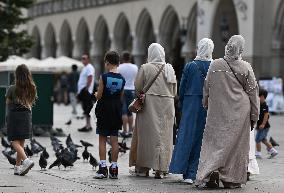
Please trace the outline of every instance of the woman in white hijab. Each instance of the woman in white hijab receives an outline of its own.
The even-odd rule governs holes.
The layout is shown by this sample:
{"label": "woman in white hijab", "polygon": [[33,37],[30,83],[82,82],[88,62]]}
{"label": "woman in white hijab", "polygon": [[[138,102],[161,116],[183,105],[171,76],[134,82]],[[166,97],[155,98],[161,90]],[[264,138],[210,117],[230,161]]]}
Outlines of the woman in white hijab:
{"label": "woman in white hijab", "polygon": [[202,91],[205,78],[210,64],[212,60],[212,54],[214,47],[213,40],[206,38],[204,38],[198,42],[197,55],[195,60],[185,65],[182,76],[179,91],[179,104],[182,114],[178,132],[176,144],[174,149],[169,172],[177,174],[183,174],[184,183],[192,184],[195,179],[199,160],[202,140],[206,119],[206,111],[202,105],[202,99],[203,93]]}
{"label": "woman in white hijab", "polygon": [[137,113],[136,123],[136,127],[133,135],[130,159],[130,166],[135,166],[136,174],[147,176],[149,175],[149,170],[152,169],[156,171],[155,178],[161,178],[163,173],[167,173],[172,153],[173,142],[172,140],[173,136],[174,112],[174,98],[176,94],[176,76],[173,67],[169,64],[165,64],[165,52],[163,47],[160,44],[154,43],[148,47],[148,63],[142,65],[138,72],[135,84],[135,89],[137,94],[141,92],[143,88],[150,83],[162,67],[162,70],[155,81],[146,93],[145,103],[143,107],[143,110]]}
{"label": "woman in white hijab", "polygon": [[249,153],[250,131],[252,126],[258,120],[259,106],[258,87],[253,70],[248,62],[243,61],[241,55],[244,49],[244,38],[238,34],[230,38],[225,48],[225,54],[224,58],[217,59],[212,62],[209,68],[204,85],[203,96],[203,105],[208,108],[207,117],[203,138],[200,159],[197,174],[196,185],[200,187],[214,188],[219,187],[219,179],[221,180],[225,188],[238,188],[247,181],[247,170],[249,158]]}

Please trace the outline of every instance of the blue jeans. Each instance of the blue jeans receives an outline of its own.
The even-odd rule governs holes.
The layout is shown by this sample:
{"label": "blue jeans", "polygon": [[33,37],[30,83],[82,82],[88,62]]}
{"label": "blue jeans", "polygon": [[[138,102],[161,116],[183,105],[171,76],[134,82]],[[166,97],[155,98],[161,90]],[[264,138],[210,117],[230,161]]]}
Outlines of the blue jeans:
{"label": "blue jeans", "polygon": [[135,91],[133,90],[124,90],[123,103],[122,111],[122,115],[132,116],[132,112],[129,111],[128,108],[132,101],[134,100],[135,96]]}

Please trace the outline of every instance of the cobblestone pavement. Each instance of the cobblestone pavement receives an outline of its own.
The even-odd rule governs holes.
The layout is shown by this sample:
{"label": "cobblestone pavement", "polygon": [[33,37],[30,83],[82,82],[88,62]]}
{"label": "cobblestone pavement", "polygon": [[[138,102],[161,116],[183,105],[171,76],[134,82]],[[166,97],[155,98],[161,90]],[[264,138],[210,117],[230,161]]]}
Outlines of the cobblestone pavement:
{"label": "cobblestone pavement", "polygon": [[[0,192],[10,193],[31,192],[41,192],[52,193],[67,192],[65,193],[80,192],[104,193],[113,192],[143,192],[147,193],[156,192],[166,193],[199,192],[217,193],[221,192],[228,193],[284,193],[284,153],[283,149],[284,143],[284,116],[271,116],[271,129],[270,133],[280,144],[279,151],[279,155],[273,159],[269,159],[265,158],[258,161],[260,168],[261,174],[256,176],[241,189],[231,190],[219,189],[221,190],[197,190],[194,186],[186,185],[180,182],[182,176],[178,175],[170,175],[166,178],[161,180],[154,179],[153,175],[148,178],[129,176],[128,159],[128,153],[119,155],[119,180],[113,180],[108,179],[104,180],[99,180],[93,179],[95,172],[88,162],[83,162],[82,159],[78,160],[71,169],[62,169],[52,168],[51,170],[41,171],[38,165],[39,155],[32,158],[36,164],[34,168],[24,177],[18,176],[14,176],[12,168],[2,154],[0,156]],[[70,118],[71,106],[62,106],[54,105],[54,128],[62,128],[66,134],[71,133],[74,142],[78,144],[80,139],[93,143],[95,146],[88,149],[98,160],[98,137],[94,130],[90,133],[80,133],[76,130],[84,125],[84,120],[73,120],[72,124],[68,127],[64,123]],[[49,166],[55,159],[50,142],[49,137],[37,137],[36,139],[45,146],[50,154],[48,161]],[[80,158],[83,150],[82,147],[79,151]],[[60,137],[61,140],[65,143],[65,137]],[[126,142],[130,145],[130,139]],[[93,125],[95,125],[95,120],[93,119]],[[0,147],[1,152],[4,147]]]}

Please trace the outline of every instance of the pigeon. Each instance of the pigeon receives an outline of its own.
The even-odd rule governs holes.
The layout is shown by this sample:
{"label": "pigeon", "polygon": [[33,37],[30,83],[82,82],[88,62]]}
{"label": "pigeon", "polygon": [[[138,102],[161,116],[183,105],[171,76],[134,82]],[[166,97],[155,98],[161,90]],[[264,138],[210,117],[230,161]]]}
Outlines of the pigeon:
{"label": "pigeon", "polygon": [[32,139],[32,142],[36,144],[41,148],[43,149],[46,148],[39,143],[39,142],[34,139]]}
{"label": "pigeon", "polygon": [[271,136],[269,141],[273,147],[278,146],[280,145],[278,144]]}
{"label": "pigeon", "polygon": [[69,134],[66,139],[66,144],[68,148],[72,143],[73,145],[73,141],[70,134]]}
{"label": "pigeon", "polygon": [[4,148],[5,146],[5,150],[6,149],[11,147],[11,145],[7,140],[6,141],[4,137],[1,138],[1,143]]}
{"label": "pigeon", "polygon": [[33,155],[33,153],[27,144],[25,148],[24,147],[25,152],[28,157],[32,157]]}
{"label": "pigeon", "polygon": [[8,151],[9,150],[5,150],[5,154],[6,153],[12,156],[13,155],[17,152],[13,149],[10,150]]}
{"label": "pigeon", "polygon": [[79,147],[83,147],[80,145],[74,144],[70,134],[69,134],[66,139],[66,144],[68,148],[72,147],[70,148],[75,148],[75,149]]}
{"label": "pigeon", "polygon": [[11,156],[10,154],[5,151],[2,151],[3,155],[7,158],[10,164],[14,166],[16,165],[16,159]]}
{"label": "pigeon", "polygon": [[68,148],[64,148],[66,149],[62,150],[61,164],[63,165],[66,170],[66,167],[70,167],[74,166],[73,163],[77,160],[77,156],[74,156],[73,152],[69,151]]}
{"label": "pigeon", "polygon": [[58,157],[49,167],[49,169],[51,169],[56,166],[59,168],[57,169],[60,169],[61,161],[62,160]]}
{"label": "pigeon", "polygon": [[38,143],[34,138],[32,141],[31,139],[31,151],[34,153],[32,154],[37,154],[44,150],[43,146]]}
{"label": "pigeon", "polygon": [[94,166],[96,170],[96,168],[99,164],[95,157],[94,158],[90,152],[89,156],[90,155],[89,163],[92,165],[92,169],[94,169]]}
{"label": "pigeon", "polygon": [[43,153],[42,154],[41,152],[39,161],[39,165],[42,171],[43,168],[45,170],[47,166],[47,161]]}
{"label": "pigeon", "polygon": [[43,157],[46,159],[50,158],[49,157],[49,155],[47,151],[46,152],[46,148],[45,147],[42,153]]}
{"label": "pigeon", "polygon": [[119,152],[122,153],[126,153],[126,149],[124,149],[120,147],[119,148]]}
{"label": "pigeon", "polygon": [[64,149],[63,145],[61,144],[54,144],[53,147],[53,149],[55,153],[59,152],[63,149]]}
{"label": "pigeon", "polygon": [[108,157],[109,155],[108,160],[110,164],[112,160],[112,149],[110,148],[108,152]]}
{"label": "pigeon", "polygon": [[72,124],[72,120],[71,119],[64,124],[66,125],[71,125]]}
{"label": "pigeon", "polygon": [[90,143],[82,140],[80,140],[81,144],[85,147],[91,147],[89,146],[93,147],[93,144]]}
{"label": "pigeon", "polygon": [[56,144],[61,144],[62,143],[57,137],[53,136],[50,137],[51,143],[51,145]]}
{"label": "pigeon", "polygon": [[90,155],[90,154],[87,150],[87,146],[86,146],[84,151],[82,153],[83,161],[86,160],[88,160]]}
{"label": "pigeon", "polygon": [[121,140],[123,141],[118,143],[119,147],[125,150],[129,150],[131,148],[127,147],[127,146],[125,141],[123,140]]}

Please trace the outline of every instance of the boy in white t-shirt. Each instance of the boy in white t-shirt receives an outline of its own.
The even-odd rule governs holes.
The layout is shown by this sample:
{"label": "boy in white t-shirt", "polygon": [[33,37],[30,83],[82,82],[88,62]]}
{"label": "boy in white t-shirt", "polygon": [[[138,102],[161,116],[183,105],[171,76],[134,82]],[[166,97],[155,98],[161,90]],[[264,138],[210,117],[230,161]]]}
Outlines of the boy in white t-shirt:
{"label": "boy in white t-shirt", "polygon": [[[118,68],[118,72],[123,76],[126,82],[124,89],[123,102],[122,114],[123,126],[123,132],[121,133],[122,137],[127,137],[132,135],[133,129],[133,117],[132,113],[128,110],[128,107],[133,100],[135,96],[135,88],[134,84],[138,70],[138,66],[132,63],[131,62],[131,54],[126,51],[122,53],[122,62],[119,66]],[[128,133],[127,130],[127,126],[128,128]]]}
{"label": "boy in white t-shirt", "polygon": [[88,132],[92,130],[90,119],[90,112],[93,106],[92,96],[93,92],[94,84],[94,80],[95,70],[91,63],[90,65],[89,55],[85,53],[82,57],[82,62],[84,65],[84,67],[81,72],[80,75],[78,82],[78,88],[77,95],[78,93],[78,98],[81,102],[84,114],[86,117],[86,125],[82,128],[78,129],[78,131],[83,132]]}

